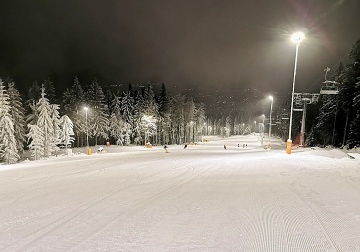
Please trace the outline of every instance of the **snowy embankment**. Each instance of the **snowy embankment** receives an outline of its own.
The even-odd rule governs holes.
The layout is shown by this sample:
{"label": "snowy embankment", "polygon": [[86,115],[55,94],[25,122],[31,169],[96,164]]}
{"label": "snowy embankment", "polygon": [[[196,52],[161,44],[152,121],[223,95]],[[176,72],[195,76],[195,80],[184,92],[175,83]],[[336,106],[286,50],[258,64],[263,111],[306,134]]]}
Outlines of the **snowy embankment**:
{"label": "snowy embankment", "polygon": [[316,149],[295,149],[291,155],[285,155],[285,146],[279,141],[272,139],[272,151],[261,148],[259,136],[249,135],[223,139],[210,137],[208,142],[187,146],[168,146],[169,153],[165,153],[162,145],[151,148],[110,146],[105,148],[107,152],[102,154],[63,156],[40,161],[0,166],[0,251],[201,251],[360,251],[360,160],[348,158],[347,154],[340,150]]}

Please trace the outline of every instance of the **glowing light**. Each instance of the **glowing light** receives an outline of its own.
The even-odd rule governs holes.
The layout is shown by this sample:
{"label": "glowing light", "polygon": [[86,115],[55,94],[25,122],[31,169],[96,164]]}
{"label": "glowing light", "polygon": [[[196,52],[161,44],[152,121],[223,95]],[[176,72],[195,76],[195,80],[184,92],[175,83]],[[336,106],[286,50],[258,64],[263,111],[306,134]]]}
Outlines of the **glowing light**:
{"label": "glowing light", "polygon": [[291,38],[293,42],[297,43],[295,44],[300,44],[303,40],[305,37],[304,33],[300,32],[297,32],[293,34]]}

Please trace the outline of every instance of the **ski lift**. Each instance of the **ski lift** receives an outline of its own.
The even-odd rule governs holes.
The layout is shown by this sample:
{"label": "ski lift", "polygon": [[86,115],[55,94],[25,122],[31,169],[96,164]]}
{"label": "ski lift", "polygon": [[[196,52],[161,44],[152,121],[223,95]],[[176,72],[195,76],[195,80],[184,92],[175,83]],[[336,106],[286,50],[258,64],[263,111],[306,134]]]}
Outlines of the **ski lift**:
{"label": "ski lift", "polygon": [[282,113],[281,116],[281,120],[288,120],[289,118],[289,117],[288,113]]}
{"label": "ski lift", "polygon": [[339,93],[338,86],[339,83],[335,82],[336,81],[331,81],[327,80],[327,74],[330,70],[331,69],[327,67],[324,71],[325,71],[325,80],[322,84],[320,92],[320,94],[325,95],[335,95]]}

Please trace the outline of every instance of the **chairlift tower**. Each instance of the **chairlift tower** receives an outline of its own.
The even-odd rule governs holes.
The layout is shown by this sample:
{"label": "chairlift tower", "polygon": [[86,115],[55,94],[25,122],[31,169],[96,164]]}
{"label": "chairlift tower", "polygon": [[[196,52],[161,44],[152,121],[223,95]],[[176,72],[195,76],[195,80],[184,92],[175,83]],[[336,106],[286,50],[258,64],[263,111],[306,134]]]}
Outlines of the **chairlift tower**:
{"label": "chairlift tower", "polygon": [[318,102],[320,94],[316,93],[294,93],[294,107],[293,111],[298,111],[303,112],[302,119],[300,135],[300,139],[299,146],[304,146],[304,145],[305,125],[307,104],[311,104],[316,103]]}

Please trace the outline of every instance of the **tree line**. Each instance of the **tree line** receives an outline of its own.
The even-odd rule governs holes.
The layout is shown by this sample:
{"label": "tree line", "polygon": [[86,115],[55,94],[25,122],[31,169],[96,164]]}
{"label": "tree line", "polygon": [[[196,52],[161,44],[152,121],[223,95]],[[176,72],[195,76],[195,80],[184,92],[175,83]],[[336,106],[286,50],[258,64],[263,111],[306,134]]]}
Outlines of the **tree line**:
{"label": "tree line", "polygon": [[[54,85],[49,79],[45,79],[40,86],[36,81],[31,85],[24,99],[17,89],[13,80],[8,78],[3,82],[0,78],[0,161],[8,163],[14,163],[18,161],[26,149],[30,151],[32,159],[37,159],[51,155],[58,150],[60,145],[78,147],[108,143],[123,145],[135,144],[140,145],[151,143],[156,145],[171,144],[180,144],[201,141],[204,135],[218,135],[224,137],[249,133],[256,130],[250,115],[240,109],[238,115],[223,114],[221,118],[206,116],[204,103],[195,103],[193,98],[178,94],[174,96],[168,93],[163,82],[158,94],[155,93],[151,84],[145,85],[135,91],[130,83],[126,91],[119,90],[113,91],[108,90],[104,92],[102,87],[95,78],[89,85],[82,85],[76,76],[72,85],[63,93],[59,103],[56,97]],[[332,79],[338,83],[338,95],[322,95],[318,104],[309,106],[308,117],[306,128],[309,133],[306,139],[306,144],[311,146],[360,147],[360,140],[360,40],[349,49],[349,62],[345,64],[340,63],[338,68]],[[283,114],[289,114],[290,105],[286,102],[274,115],[280,123],[274,127],[274,133],[286,139],[288,127],[288,121],[281,119]],[[293,140],[300,128],[297,116],[295,115]]]}
{"label": "tree line", "polygon": [[14,83],[11,79],[4,82],[0,79],[0,159],[7,163],[16,163],[26,148],[30,150],[32,159],[37,159],[51,155],[58,150],[60,145],[79,147],[87,145],[96,145],[108,142],[112,144],[125,145],[135,144],[140,145],[147,143],[158,144],[180,144],[193,141],[198,141],[198,137],[202,130],[205,120],[205,107],[203,103],[195,103],[192,98],[187,98],[182,95],[170,96],[163,83],[158,96],[154,93],[152,85],[143,85],[140,90],[133,90],[131,83],[128,90],[113,92],[108,90],[104,93],[102,87],[95,78],[90,85],[82,86],[76,76],[73,85],[62,94],[61,106],[55,103],[55,89],[53,83],[47,78],[40,86],[35,81],[28,90],[27,100],[24,102]]}
{"label": "tree line", "polygon": [[313,146],[317,145],[322,146],[326,146],[345,147],[349,148],[360,147],[360,39],[350,48],[348,56],[349,62],[346,64],[340,63],[332,79],[338,83],[338,95],[322,95],[320,103],[317,106],[313,107],[316,116],[311,120],[310,131],[309,135],[307,139],[307,144]]}

